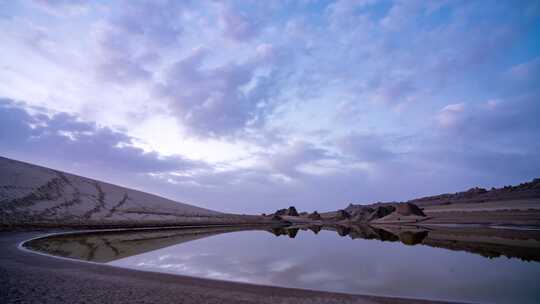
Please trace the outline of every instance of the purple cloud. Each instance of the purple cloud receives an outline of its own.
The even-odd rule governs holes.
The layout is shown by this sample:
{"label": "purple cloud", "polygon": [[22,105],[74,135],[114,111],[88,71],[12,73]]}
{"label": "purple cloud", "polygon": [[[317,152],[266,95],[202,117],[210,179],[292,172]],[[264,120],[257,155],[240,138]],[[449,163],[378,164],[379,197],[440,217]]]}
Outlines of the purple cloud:
{"label": "purple cloud", "polygon": [[235,41],[244,41],[249,40],[257,35],[260,29],[260,25],[253,21],[248,19],[239,12],[233,8],[227,5],[223,5],[220,13],[220,20],[223,25],[224,29],[224,36]]}
{"label": "purple cloud", "polygon": [[185,58],[177,62],[170,68],[165,76],[163,84],[157,86],[158,95],[167,98],[170,102],[170,106],[181,122],[195,134],[207,136],[219,136],[233,134],[251,125],[255,125],[265,118],[261,115],[273,105],[270,94],[274,79],[269,76],[261,76],[257,74],[257,69],[266,65],[265,56],[240,63],[231,62],[215,67],[206,67],[205,62],[209,51],[204,49],[195,49]]}
{"label": "purple cloud", "polygon": [[93,168],[94,172],[99,170],[116,171],[126,174],[140,174],[179,171],[206,167],[203,163],[187,160],[177,156],[165,157],[160,156],[155,152],[146,152],[134,146],[131,137],[106,127],[101,127],[93,123],[81,121],[78,117],[65,113],[59,113],[51,115],[39,114],[32,115],[24,109],[23,104],[15,102],[9,99],[3,98],[0,102],[0,141],[2,145],[0,152],[4,155],[24,156],[30,160],[41,161],[49,159],[55,161],[62,161],[63,166],[69,166],[85,168]]}

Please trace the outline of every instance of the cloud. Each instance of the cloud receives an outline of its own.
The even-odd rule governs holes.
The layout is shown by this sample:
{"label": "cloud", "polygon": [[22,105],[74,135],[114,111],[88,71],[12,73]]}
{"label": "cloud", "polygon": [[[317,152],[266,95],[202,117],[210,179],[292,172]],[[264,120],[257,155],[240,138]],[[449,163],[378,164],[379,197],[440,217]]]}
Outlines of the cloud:
{"label": "cloud", "polygon": [[506,75],[508,79],[511,83],[514,89],[529,89],[538,90],[538,82],[540,78],[540,56],[529,61],[512,66],[509,70]]}
{"label": "cloud", "polygon": [[381,26],[385,29],[394,31],[397,30],[401,30],[406,27],[412,24],[411,20],[415,18],[424,8],[421,1],[416,1],[396,1],[392,6],[386,16],[380,20]]}
{"label": "cloud", "polygon": [[321,161],[328,160],[332,160],[335,158],[327,150],[316,146],[310,143],[302,141],[297,141],[287,145],[280,146],[276,152],[264,154],[262,155],[263,165],[267,166],[270,171],[276,174],[279,174],[288,178],[298,178],[303,176],[301,175],[309,174],[309,168],[307,173],[306,168],[321,167]]}
{"label": "cloud", "polygon": [[169,1],[125,1],[119,13],[114,13],[105,21],[96,23],[94,27],[94,33],[98,57],[96,68],[97,75],[103,79],[124,84],[132,81],[151,80],[154,72],[158,71],[157,66],[164,48],[177,47],[184,29],[182,18],[188,4],[187,2]]}
{"label": "cloud", "polygon": [[484,181],[497,180],[503,176],[516,182],[534,177],[540,169],[540,158],[538,152],[540,148],[540,137],[538,119],[540,112],[538,96],[534,94],[511,98],[504,100],[491,100],[481,103],[468,104],[460,103],[446,106],[436,114],[434,124],[439,127],[431,130],[430,135],[425,137],[419,146],[416,146],[410,157],[413,157],[413,164],[419,164],[426,162],[447,171],[455,170],[468,174],[475,175]]}
{"label": "cloud", "polygon": [[[239,6],[220,3],[200,3],[169,1],[125,2],[120,11],[112,10],[106,20],[94,24],[93,29],[97,58],[94,67],[99,80],[124,86],[132,85],[139,89],[146,88],[155,95],[148,98],[148,105],[163,108],[175,117],[184,130],[196,137],[212,137],[233,136],[247,128],[254,128],[264,123],[267,115],[272,111],[277,87],[278,73],[271,67],[284,58],[271,43],[255,40],[263,26],[263,17],[254,17]],[[245,49],[231,57],[227,48],[217,49],[231,41],[247,43]],[[233,43],[228,46],[241,48]]]}
{"label": "cloud", "polygon": [[368,162],[373,162],[390,161],[396,158],[398,156],[386,147],[388,144],[384,137],[372,134],[368,135],[353,133],[347,136],[339,138],[337,141],[337,146],[343,154],[353,157],[359,161]]}
{"label": "cloud", "polygon": [[341,0],[333,2],[326,7],[326,13],[333,27],[334,26],[340,27],[343,26],[353,26],[359,22],[357,21],[362,21],[361,16],[362,18],[361,10],[372,5],[379,3],[381,1],[375,0],[358,0],[354,1],[346,0]]}
{"label": "cloud", "polygon": [[61,17],[66,14],[71,15],[78,15],[87,12],[89,5],[87,1],[81,0],[32,0],[31,2],[36,7],[54,16]]}
{"label": "cloud", "polygon": [[371,97],[374,102],[379,102],[391,104],[403,103],[406,102],[411,101],[412,96],[416,89],[414,85],[410,79],[399,80],[390,80],[388,79],[381,82],[377,81],[373,93]]}
{"label": "cloud", "polygon": [[463,103],[457,103],[455,104],[451,104],[446,106],[442,109],[439,112],[436,116],[436,120],[439,126],[443,128],[447,128],[454,127],[462,122],[464,118],[465,104]]}
{"label": "cloud", "polygon": [[233,134],[247,127],[259,124],[265,118],[264,114],[273,107],[272,93],[276,80],[272,74],[266,75],[257,73],[265,66],[267,56],[270,52],[267,46],[263,46],[260,57],[253,58],[241,63],[231,62],[216,66],[209,67],[205,64],[210,51],[202,48],[194,49],[189,55],[175,63],[166,73],[163,84],[157,86],[158,95],[167,98],[170,102],[170,107],[181,122],[192,132],[197,135],[210,136],[220,136]]}
{"label": "cloud", "polygon": [[125,134],[106,127],[101,127],[95,124],[82,121],[77,117],[66,113],[58,113],[50,115],[36,113],[32,115],[24,108],[24,104],[18,103],[12,100],[3,98],[0,102],[0,140],[1,144],[0,153],[6,155],[25,156],[32,160],[37,160],[41,161],[49,159],[63,162],[63,166],[89,168],[94,168],[93,171],[102,170],[112,170],[127,174],[140,174],[188,170],[204,166],[203,164],[176,156],[163,157],[155,152],[146,152],[139,148],[133,146],[133,139]]}
{"label": "cloud", "polygon": [[[488,137],[492,142],[499,142],[502,140],[513,140],[535,137],[536,132],[540,126],[537,122],[537,118],[540,114],[540,107],[539,98],[533,91],[532,93],[508,98],[503,100],[492,100],[467,106],[463,103],[451,104],[446,106],[436,114],[435,120],[438,125],[443,128],[443,134],[450,134],[458,139],[481,140]],[[524,147],[529,146],[525,143]]]}
{"label": "cloud", "polygon": [[232,40],[237,41],[246,41],[251,39],[256,36],[260,29],[260,24],[251,20],[248,20],[247,17],[242,15],[242,14],[231,7],[223,4],[220,13],[220,21],[224,27],[223,32],[226,37]]}
{"label": "cloud", "polygon": [[115,83],[125,84],[138,81],[149,81],[152,77],[152,71],[147,67],[147,63],[152,64],[157,55],[144,49],[142,50],[136,50],[141,46],[134,46],[128,35],[122,29],[106,25],[96,29],[97,43],[98,47],[97,49],[98,59],[95,65],[96,75],[101,79]]}

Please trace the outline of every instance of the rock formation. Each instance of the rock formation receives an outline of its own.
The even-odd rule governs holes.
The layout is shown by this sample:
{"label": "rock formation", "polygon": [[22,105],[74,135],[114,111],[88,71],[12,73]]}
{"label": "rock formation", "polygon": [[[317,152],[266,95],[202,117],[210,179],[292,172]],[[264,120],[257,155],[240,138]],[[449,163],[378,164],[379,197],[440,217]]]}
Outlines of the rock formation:
{"label": "rock formation", "polygon": [[342,209],[338,210],[337,213],[336,218],[339,220],[345,220],[350,218],[351,216],[348,212]]}
{"label": "rock formation", "polygon": [[404,204],[399,204],[395,206],[395,211],[401,215],[406,216],[412,215],[421,216],[426,216],[422,210],[417,206],[411,203],[402,203]]}
{"label": "rock formation", "polygon": [[274,214],[274,216],[299,216],[299,215],[295,207],[293,206],[291,206],[287,209],[285,209],[285,208],[277,210]]}
{"label": "rock formation", "polygon": [[314,220],[321,220],[321,215],[316,211],[315,211],[307,216],[309,217],[307,218]]}
{"label": "rock formation", "polygon": [[286,215],[293,216],[299,216],[299,215],[295,207],[294,206],[290,206],[287,211],[289,213]]}
{"label": "rock formation", "polygon": [[390,214],[395,211],[396,211],[396,206],[378,206],[371,215],[369,219],[370,221],[373,220],[382,218]]}
{"label": "rock formation", "polygon": [[[302,216],[298,216],[296,209],[292,206],[287,209],[280,209],[275,212],[273,219],[294,223],[299,223],[307,221],[321,221],[325,223],[351,222],[354,223],[369,223],[390,217],[391,221],[410,220],[414,217],[415,222],[419,220],[419,217],[426,217],[420,208],[413,204],[409,203],[393,203],[389,204],[383,203],[377,203],[379,204],[366,206],[360,205],[350,205],[345,209],[341,209],[334,212],[327,212],[322,215],[315,211],[307,215],[305,212]],[[389,216],[393,214],[395,216]],[[297,219],[291,217],[297,217]]]}

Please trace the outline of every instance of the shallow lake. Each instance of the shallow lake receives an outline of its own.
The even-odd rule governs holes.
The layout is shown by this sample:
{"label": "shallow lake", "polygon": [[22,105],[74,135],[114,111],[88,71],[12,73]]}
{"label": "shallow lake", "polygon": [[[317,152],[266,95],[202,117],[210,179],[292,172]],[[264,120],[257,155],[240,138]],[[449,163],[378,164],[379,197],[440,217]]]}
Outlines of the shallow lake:
{"label": "shallow lake", "polygon": [[204,229],[180,229],[74,234],[35,240],[25,245],[32,249],[66,257],[99,262],[122,267],[216,279],[260,284],[341,292],[489,303],[540,303],[539,281],[540,277],[540,243],[537,231],[520,232],[501,229],[487,229],[475,234],[469,229],[432,230],[391,228],[386,230],[372,228],[314,227],[301,229],[274,228],[246,230],[218,228]]}

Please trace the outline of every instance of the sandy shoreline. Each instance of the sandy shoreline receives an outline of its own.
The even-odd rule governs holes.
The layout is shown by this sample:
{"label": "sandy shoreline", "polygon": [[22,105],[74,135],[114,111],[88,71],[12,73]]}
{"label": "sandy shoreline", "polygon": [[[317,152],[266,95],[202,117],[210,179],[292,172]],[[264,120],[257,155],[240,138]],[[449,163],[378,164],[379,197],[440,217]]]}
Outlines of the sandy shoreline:
{"label": "sandy shoreline", "polygon": [[21,250],[16,246],[23,241],[55,231],[10,232],[4,231],[0,234],[0,297],[3,303],[444,303],[435,301],[412,299],[405,299],[355,295],[245,284],[158,273],[146,272],[104,265],[54,258]]}

